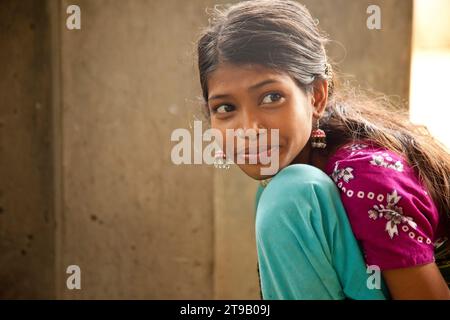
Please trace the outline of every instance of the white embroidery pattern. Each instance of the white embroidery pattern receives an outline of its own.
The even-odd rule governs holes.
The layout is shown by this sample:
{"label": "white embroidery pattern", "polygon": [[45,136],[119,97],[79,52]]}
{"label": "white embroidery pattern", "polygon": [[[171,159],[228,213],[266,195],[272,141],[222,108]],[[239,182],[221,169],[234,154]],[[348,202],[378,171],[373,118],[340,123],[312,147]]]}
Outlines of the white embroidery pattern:
{"label": "white embroidery pattern", "polygon": [[370,162],[370,164],[387,168],[393,169],[399,172],[403,172],[404,167],[401,161],[396,161],[394,164],[394,160],[387,154],[379,155],[374,155],[376,154],[372,155],[372,159]]}
{"label": "white embroidery pattern", "polygon": [[360,144],[358,143],[354,144],[353,144],[344,148],[349,149],[353,151],[360,150],[366,148],[368,145],[360,143]]}
{"label": "white embroidery pattern", "polygon": [[[375,205],[368,211],[369,217],[374,220],[384,217],[387,221],[385,229],[389,235],[391,239],[396,235],[398,235],[398,230],[397,225],[401,224],[401,223],[409,225],[411,228],[416,229],[417,225],[413,220],[413,218],[404,215],[402,207],[397,206],[397,204],[402,197],[403,196],[398,195],[395,189],[391,194],[387,193],[387,203],[386,208],[383,204]],[[407,232],[408,229],[402,228],[402,232]]]}
{"label": "white embroidery pattern", "polygon": [[346,169],[339,169],[338,166],[338,162],[336,162],[335,167],[331,176],[334,181],[337,182],[341,179],[343,179],[347,184],[349,181],[349,180],[354,178],[353,173],[352,175],[353,169],[354,168],[349,167],[344,168]]}
{"label": "white embroidery pattern", "polygon": [[[359,200],[368,199],[376,203],[368,212],[369,218],[375,220],[380,219],[384,217],[386,221],[385,230],[392,241],[399,233],[399,228],[407,237],[420,244],[433,245],[431,239],[423,235],[417,228],[417,224],[412,217],[404,215],[403,208],[398,205],[398,203],[402,197],[394,188],[391,193],[378,194],[369,190],[350,189],[353,185],[348,182],[358,176],[358,172],[356,175],[353,167],[346,167],[342,169],[339,168],[340,161],[336,161],[334,168],[330,176],[344,195],[349,198],[355,197]],[[383,151],[378,151],[373,154],[367,153],[373,160],[364,160],[372,165],[391,169],[400,172],[404,172],[404,166],[401,160],[397,160],[388,153]],[[350,156],[357,154],[366,154],[364,150],[359,151],[369,146],[365,144],[353,144],[344,148],[352,150]],[[386,202],[383,203],[384,198]]]}

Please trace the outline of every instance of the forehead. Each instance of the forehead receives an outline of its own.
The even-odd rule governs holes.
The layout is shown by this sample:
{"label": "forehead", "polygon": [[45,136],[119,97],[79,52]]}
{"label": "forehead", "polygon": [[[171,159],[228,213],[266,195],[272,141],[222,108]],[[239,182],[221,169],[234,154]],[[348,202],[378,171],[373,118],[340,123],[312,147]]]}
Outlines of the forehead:
{"label": "forehead", "polygon": [[275,79],[284,84],[289,85],[294,83],[291,77],[287,73],[274,70],[260,65],[250,64],[241,65],[222,63],[212,72],[208,76],[208,88],[210,95],[216,94],[220,94],[242,89],[245,90],[253,84],[269,79]]}

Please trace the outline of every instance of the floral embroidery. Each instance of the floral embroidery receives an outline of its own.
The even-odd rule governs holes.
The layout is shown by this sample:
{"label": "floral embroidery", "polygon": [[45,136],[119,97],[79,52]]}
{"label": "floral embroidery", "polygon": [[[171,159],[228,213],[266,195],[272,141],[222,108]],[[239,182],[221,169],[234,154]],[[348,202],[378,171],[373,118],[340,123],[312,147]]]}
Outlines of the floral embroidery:
{"label": "floral embroidery", "polygon": [[[440,249],[450,253],[450,245],[443,245],[437,250],[433,245],[438,236],[435,232],[440,223],[438,211],[429,195],[425,195],[426,190],[416,175],[415,171],[401,154],[365,141],[353,141],[336,152],[327,164],[326,172],[338,188],[342,202],[346,211],[355,236],[360,242],[367,263],[377,265],[382,269],[391,269],[409,267],[415,264],[423,264],[438,260],[435,253]],[[361,143],[367,144],[366,148],[361,149]]]}
{"label": "floral embroidery", "polygon": [[387,168],[393,169],[399,172],[403,172],[403,165],[400,160],[393,163],[394,160],[390,157],[388,155],[385,159],[384,155],[374,155],[376,154],[372,155],[372,159],[370,162],[370,164]]}
{"label": "floral embroidery", "polygon": [[[397,226],[401,223],[407,224],[414,229],[416,229],[417,225],[410,216],[404,216],[402,207],[397,206],[397,204],[402,197],[403,196],[398,195],[395,189],[391,194],[387,193],[387,203],[386,208],[383,204],[375,205],[368,211],[369,217],[374,220],[384,217],[387,221],[385,229],[388,233],[391,239],[396,235],[398,235],[398,230]],[[404,228],[401,230],[405,232]]]}
{"label": "floral embroidery", "polygon": [[348,183],[350,179],[353,179],[354,177],[352,173],[354,168],[348,167],[344,169],[339,169],[338,167],[338,163],[336,163],[334,170],[332,174],[332,179],[336,182],[341,179]]}
{"label": "floral embroidery", "polygon": [[360,150],[366,148],[368,145],[360,143],[356,143],[358,144],[353,144],[344,148],[349,149],[353,151]]}

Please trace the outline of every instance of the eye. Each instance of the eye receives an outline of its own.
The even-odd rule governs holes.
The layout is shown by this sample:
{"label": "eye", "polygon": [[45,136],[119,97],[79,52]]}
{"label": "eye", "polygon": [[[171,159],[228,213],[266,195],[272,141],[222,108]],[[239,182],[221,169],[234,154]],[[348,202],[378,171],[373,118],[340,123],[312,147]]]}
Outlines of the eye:
{"label": "eye", "polygon": [[234,107],[231,105],[221,104],[223,105],[221,105],[216,108],[214,108],[214,112],[217,113],[226,113],[230,112],[234,110]]}
{"label": "eye", "polygon": [[267,94],[262,101],[262,103],[268,103],[275,102],[281,99],[283,97],[278,93],[269,93],[271,94]]}

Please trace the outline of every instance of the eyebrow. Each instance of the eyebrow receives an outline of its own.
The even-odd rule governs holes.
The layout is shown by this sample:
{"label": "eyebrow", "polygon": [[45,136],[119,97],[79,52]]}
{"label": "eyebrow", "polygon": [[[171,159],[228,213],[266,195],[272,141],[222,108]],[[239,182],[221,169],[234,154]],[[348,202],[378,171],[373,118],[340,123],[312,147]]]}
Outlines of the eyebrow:
{"label": "eyebrow", "polygon": [[[267,79],[251,86],[246,90],[251,91],[253,91],[261,87],[271,83],[277,83],[281,82],[275,79]],[[218,94],[220,95],[215,95],[208,98],[208,101],[215,100],[213,99],[228,98],[232,96],[229,94]]]}

